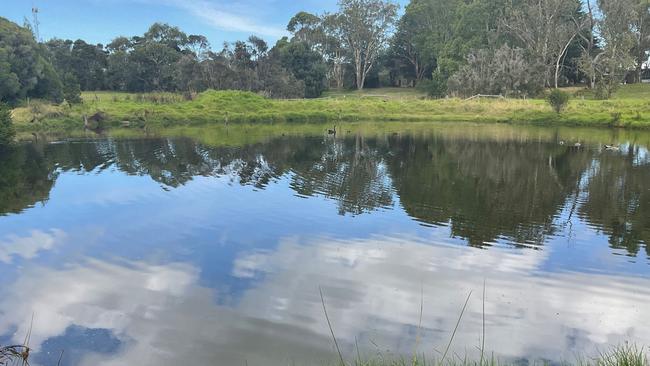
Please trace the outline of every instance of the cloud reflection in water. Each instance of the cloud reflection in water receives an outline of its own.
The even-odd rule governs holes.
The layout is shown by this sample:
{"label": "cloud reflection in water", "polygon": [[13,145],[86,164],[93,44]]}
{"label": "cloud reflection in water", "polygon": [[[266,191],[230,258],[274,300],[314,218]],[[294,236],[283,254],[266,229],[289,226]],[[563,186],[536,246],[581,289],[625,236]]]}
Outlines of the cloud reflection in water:
{"label": "cloud reflection in water", "polygon": [[[475,353],[481,331],[481,295],[484,279],[487,283],[486,313],[487,325],[487,349],[505,357],[533,357],[556,360],[573,360],[576,352],[595,352],[609,344],[627,340],[642,342],[650,338],[650,317],[642,311],[650,301],[650,279],[639,277],[564,272],[548,273],[540,269],[552,250],[518,252],[498,249],[484,250],[426,243],[419,239],[400,237],[376,237],[362,240],[314,240],[284,239],[275,251],[253,251],[240,255],[233,264],[232,276],[253,279],[251,287],[235,300],[199,284],[199,270],[188,264],[150,264],[139,262],[109,262],[94,260],[58,269],[28,267],[0,301],[0,333],[5,333],[29,323],[33,311],[36,315],[31,344],[37,349],[48,339],[63,335],[70,326],[108,330],[122,343],[116,353],[109,355],[89,352],[81,363],[89,365],[170,365],[189,361],[196,364],[250,364],[279,365],[294,362],[301,364],[332,360],[334,356],[318,293],[318,285],[323,287],[333,326],[346,354],[352,356],[355,336],[366,354],[371,355],[377,352],[375,344],[396,354],[412,353],[419,315],[420,293],[424,292],[423,337],[420,351],[435,355],[434,349],[444,348],[467,293],[474,292],[455,341],[455,352],[461,355]],[[12,340],[20,342],[25,333],[17,331]]]}

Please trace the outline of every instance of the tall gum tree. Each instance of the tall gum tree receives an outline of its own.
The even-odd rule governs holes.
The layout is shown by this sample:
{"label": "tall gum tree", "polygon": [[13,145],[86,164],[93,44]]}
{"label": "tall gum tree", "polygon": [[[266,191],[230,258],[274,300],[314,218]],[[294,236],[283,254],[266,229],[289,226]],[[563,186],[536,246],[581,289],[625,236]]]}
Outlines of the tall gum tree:
{"label": "tall gum tree", "polygon": [[631,24],[634,14],[634,8],[632,5],[638,0],[598,0],[598,6],[602,14],[598,22],[598,31],[604,45],[603,50],[598,56],[597,69],[596,73],[601,86],[605,88],[605,98],[610,97],[612,93],[625,78],[626,74],[635,67],[635,59],[633,52],[635,45],[635,37]]}
{"label": "tall gum tree", "polygon": [[503,14],[506,0],[411,0],[398,24],[397,29],[391,43],[392,53],[406,62],[412,69],[417,81],[425,77],[430,77],[433,70],[440,75],[449,75],[453,73],[465,63],[467,55],[480,48],[497,48],[499,21]]}
{"label": "tall gum tree", "polygon": [[349,56],[344,48],[342,30],[340,26],[340,16],[337,14],[325,14],[322,18],[321,28],[320,26],[322,36],[323,56],[329,67],[329,78],[333,80],[337,89],[343,88],[345,75],[345,65]]}
{"label": "tall gum tree", "polygon": [[600,51],[598,47],[596,36],[597,26],[597,20],[594,14],[594,8],[595,4],[593,0],[585,0],[583,5],[585,11],[584,16],[580,17],[575,15],[571,18],[576,27],[584,26],[584,31],[577,33],[581,41],[578,43],[581,49],[581,56],[578,62],[578,68],[586,76],[589,88],[591,89],[595,88],[596,80],[596,69]]}
{"label": "tall gum tree", "polygon": [[551,80],[557,89],[559,82],[559,73],[565,53],[573,41],[583,29],[585,25],[582,21],[576,25],[571,18],[571,14],[575,14],[579,9],[580,5],[573,0],[524,0],[515,4],[510,4],[506,10],[506,16],[502,22],[502,28],[509,34],[516,39],[527,49],[531,56],[543,69],[546,86],[551,86]]}
{"label": "tall gum tree", "polygon": [[359,90],[363,89],[366,77],[374,65],[381,51],[387,44],[388,33],[395,24],[397,16],[398,6],[390,2],[381,0],[340,0],[339,5],[340,9],[337,18],[343,43],[351,55],[356,78],[356,85]]}
{"label": "tall gum tree", "polygon": [[642,73],[644,63],[648,62],[648,53],[650,50],[650,0],[636,0],[631,5],[633,9],[631,16],[630,28],[634,36],[634,41],[635,45],[633,50],[636,66],[636,71],[634,75],[634,82],[642,82]]}
{"label": "tall gum tree", "polygon": [[406,11],[398,23],[397,29],[391,41],[391,47],[393,54],[408,64],[412,69],[416,82],[420,82],[424,77],[428,66],[424,56],[422,54],[421,49],[416,42],[415,35],[421,30],[420,26],[419,17],[407,7]]}

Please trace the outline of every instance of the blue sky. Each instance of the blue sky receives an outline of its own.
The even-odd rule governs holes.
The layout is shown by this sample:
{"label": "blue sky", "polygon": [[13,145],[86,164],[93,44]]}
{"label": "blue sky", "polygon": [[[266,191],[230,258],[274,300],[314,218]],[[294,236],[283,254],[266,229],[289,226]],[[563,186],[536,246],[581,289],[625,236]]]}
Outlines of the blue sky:
{"label": "blue sky", "polygon": [[[39,8],[40,31],[42,39],[58,38],[73,39],[81,38],[91,43],[106,43],[117,36],[122,35],[129,36],[141,34],[154,22],[164,22],[178,26],[188,34],[202,34],[208,37],[213,46],[218,47],[224,42],[247,38],[250,34],[256,34],[271,42],[285,35],[285,27],[291,17],[300,10],[318,13],[336,10],[337,0],[144,0],[2,0],[0,15],[22,25],[25,17],[31,18],[31,9],[34,4]],[[403,5],[408,0],[399,0]]]}

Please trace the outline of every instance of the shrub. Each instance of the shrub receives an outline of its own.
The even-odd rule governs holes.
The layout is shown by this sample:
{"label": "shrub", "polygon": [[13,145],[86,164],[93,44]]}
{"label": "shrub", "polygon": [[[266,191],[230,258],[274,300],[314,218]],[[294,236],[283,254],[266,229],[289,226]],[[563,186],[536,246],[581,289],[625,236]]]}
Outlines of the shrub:
{"label": "shrub", "polygon": [[614,93],[619,87],[621,83],[617,79],[613,78],[604,78],[597,81],[595,89],[595,95],[596,99],[605,100],[610,99]]}
{"label": "shrub", "polygon": [[497,49],[481,49],[473,51],[468,55],[466,64],[449,79],[448,85],[451,93],[459,96],[468,97],[478,94],[500,95],[508,97],[522,97],[538,95],[542,90],[543,80],[540,76],[540,66],[530,61],[523,49],[510,47],[506,44]]}
{"label": "shrub", "polygon": [[12,121],[11,112],[10,108],[6,105],[0,103],[0,147],[8,145],[12,143],[14,139],[15,135],[15,130]]}
{"label": "shrub", "polygon": [[550,105],[557,114],[559,114],[567,107],[569,100],[569,94],[558,89],[553,89],[547,98],[547,100]]}
{"label": "shrub", "polygon": [[65,100],[69,105],[76,104],[81,104],[82,102],[81,94],[80,85],[75,76],[70,73],[66,73],[63,79],[63,95]]}
{"label": "shrub", "polygon": [[439,71],[434,71],[431,80],[422,80],[418,85],[418,90],[426,91],[429,96],[435,98],[442,98],[446,96],[447,92],[447,80]]}
{"label": "shrub", "polygon": [[612,127],[621,127],[622,125],[622,120],[621,122],[622,116],[623,115],[619,112],[613,112],[615,113],[611,113],[611,118],[612,118],[609,125]]}

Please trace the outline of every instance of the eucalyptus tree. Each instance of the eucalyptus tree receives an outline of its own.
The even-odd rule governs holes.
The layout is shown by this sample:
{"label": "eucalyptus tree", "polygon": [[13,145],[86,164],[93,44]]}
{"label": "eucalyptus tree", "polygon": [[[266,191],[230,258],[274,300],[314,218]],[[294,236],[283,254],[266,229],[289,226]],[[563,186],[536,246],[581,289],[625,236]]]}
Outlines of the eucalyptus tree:
{"label": "eucalyptus tree", "polygon": [[595,69],[595,75],[597,79],[598,95],[603,98],[609,98],[624,79],[629,71],[634,69],[636,61],[633,52],[635,45],[635,36],[631,27],[631,22],[634,17],[634,4],[639,0],[598,0],[598,5],[602,15],[598,23],[598,31],[603,42],[604,46],[602,51],[598,56]]}
{"label": "eucalyptus tree", "polygon": [[97,45],[89,44],[82,40],[73,41],[69,40],[53,39],[45,43],[45,47],[49,53],[49,59],[62,79],[68,74],[72,74],[79,85],[80,90],[100,90],[106,88],[106,83],[107,53],[102,44]]}
{"label": "eucalyptus tree", "polygon": [[341,17],[337,14],[325,14],[322,18],[321,28],[323,56],[326,63],[329,67],[329,78],[334,81],[337,89],[343,88],[344,84],[346,67],[345,66],[349,58],[349,55],[345,47],[342,28],[340,25]]}
{"label": "eucalyptus tree", "polygon": [[454,0],[412,0],[408,5],[403,16],[398,23],[397,30],[391,42],[392,53],[405,60],[412,68],[417,82],[426,77],[433,78],[429,90],[432,95],[443,96],[446,92],[448,79],[465,64],[467,55],[483,48],[497,48],[499,18],[504,14],[505,0],[476,0],[472,1]]}
{"label": "eucalyptus tree", "polygon": [[[219,54],[211,53],[209,59],[203,62],[207,79],[211,88],[220,89],[234,89],[258,92],[273,98],[299,98],[305,96],[305,81],[300,79],[300,75],[294,70],[289,69],[278,45],[270,50],[266,42],[255,36],[250,36],[247,41],[237,41],[232,46],[227,44]],[[281,44],[287,40],[283,39],[278,43]]]}
{"label": "eucalyptus tree", "polygon": [[[269,48],[267,43],[262,39],[254,35],[251,35],[245,44],[245,46],[249,53],[250,64],[253,71],[257,74],[259,79],[260,74],[259,65],[264,59],[267,55]],[[253,90],[254,86],[248,89]]]}
{"label": "eucalyptus tree", "polygon": [[206,56],[206,59],[201,62],[200,67],[200,72],[199,77],[205,84],[207,89],[214,89],[219,90],[230,89],[234,89],[235,72],[228,57],[227,53],[222,50],[221,52],[217,52],[209,51]]}
{"label": "eucalyptus tree", "polygon": [[53,65],[60,74],[71,72],[74,67],[74,64],[72,60],[72,52],[74,41],[68,39],[64,40],[63,39],[54,38],[44,43],[48,51],[50,60]]}
{"label": "eucalyptus tree", "polygon": [[130,54],[129,58],[134,68],[136,85],[136,91],[169,91],[174,90],[173,73],[175,68],[175,64],[179,61],[182,55],[173,48],[168,47],[166,44],[155,42],[146,42],[141,45],[137,46]]}
{"label": "eucalyptus tree", "polygon": [[[192,92],[196,92],[206,90],[208,87],[202,71],[201,63],[194,54],[187,54],[182,56],[180,60],[176,64],[174,70],[174,84],[179,90]],[[202,56],[207,58],[207,55]]]}
{"label": "eucalyptus tree", "polygon": [[327,67],[321,54],[310,47],[308,43],[296,40],[288,41],[286,37],[278,41],[271,53],[271,57],[279,59],[282,66],[296,78],[304,83],[305,90],[304,97],[311,98],[319,97],[322,93],[326,86]]}
{"label": "eucalyptus tree", "polygon": [[381,50],[387,45],[388,33],[396,23],[398,6],[390,2],[379,0],[339,0],[339,11],[336,17],[336,24],[339,28],[339,34],[343,45],[350,54],[354,67],[356,86],[359,90],[363,89],[366,77],[375,64]]}
{"label": "eucalyptus tree", "polygon": [[105,88],[105,72],[107,65],[107,55],[102,44],[89,44],[82,40],[78,40],[73,43],[71,54],[71,64],[70,71],[78,81],[81,90],[100,90]]}
{"label": "eucalyptus tree", "polygon": [[559,87],[559,78],[563,60],[569,47],[585,26],[582,21],[576,24],[571,16],[580,10],[580,4],[573,0],[523,0],[519,3],[507,7],[501,26],[509,35],[518,40],[521,45],[526,48],[530,55],[532,61],[539,64],[545,77],[545,86],[550,86],[552,82],[555,87]]}
{"label": "eucalyptus tree", "polygon": [[287,30],[293,35],[293,40],[306,43],[313,47],[317,46],[318,44],[322,42],[322,18],[316,15],[307,12],[301,11],[291,18],[287,26]]}
{"label": "eucalyptus tree", "polygon": [[593,89],[596,85],[596,68],[600,52],[596,35],[598,24],[595,13],[595,5],[594,0],[585,0],[584,5],[586,12],[581,20],[574,16],[572,20],[576,26],[584,25],[586,31],[577,34],[582,41],[578,43],[581,48],[581,55],[578,61],[578,69],[586,75],[589,89]]}
{"label": "eucalyptus tree", "polygon": [[396,56],[401,61],[406,63],[412,70],[416,83],[422,80],[433,65],[433,60],[425,55],[422,49],[416,40],[417,34],[422,30],[420,22],[421,18],[411,10],[409,6],[397,25],[397,29],[391,40],[391,47],[392,55]]}
{"label": "eucalyptus tree", "polygon": [[254,35],[252,35],[248,38],[248,42],[250,46],[252,58],[258,60],[266,55],[269,49],[268,43],[262,39]]}
{"label": "eucalyptus tree", "polygon": [[193,55],[196,59],[203,60],[207,55],[210,50],[210,44],[208,40],[205,36],[201,35],[189,35],[187,43],[185,49],[186,53]]}
{"label": "eucalyptus tree", "polygon": [[154,43],[166,46],[179,52],[187,46],[188,42],[188,36],[177,27],[162,23],[154,23],[145,33],[143,39],[147,43]]}
{"label": "eucalyptus tree", "polygon": [[[409,28],[411,41],[421,58],[434,60],[437,73],[452,74],[457,67],[449,64],[457,65],[465,55],[452,55],[452,49],[457,39],[457,33],[459,22],[460,8],[463,2],[462,0],[414,0],[407,6],[404,18],[411,24]],[[445,69],[448,65],[450,69]]]}
{"label": "eucalyptus tree", "polygon": [[259,84],[257,90],[267,97],[284,99],[291,98],[302,98],[305,94],[305,86],[303,81],[298,79],[290,72],[285,69],[278,58],[266,57],[259,65],[259,71],[257,75]]}
{"label": "eucalyptus tree", "polygon": [[133,90],[132,86],[135,82],[133,77],[134,69],[131,64],[129,54],[133,49],[133,44],[130,39],[123,37],[117,37],[105,47],[108,52],[106,76],[106,87],[111,90],[122,91]]}
{"label": "eucalyptus tree", "polygon": [[319,16],[305,12],[299,12],[288,22],[287,29],[292,35],[291,39],[285,37],[277,42],[274,48],[274,56],[280,58],[282,66],[292,73],[296,78],[304,83],[305,91],[304,96],[308,98],[319,97],[326,88],[328,77],[336,82],[338,87],[342,86],[343,81],[338,72],[338,65],[343,60],[336,53],[340,46],[330,32],[333,28],[330,22],[330,14]]}
{"label": "eucalyptus tree", "polygon": [[175,90],[174,81],[175,65],[183,56],[182,52],[188,44],[188,36],[176,27],[172,27],[166,24],[154,23],[142,37],[136,36],[130,38],[118,37],[108,44],[106,48],[108,52],[107,63],[107,82],[110,88],[117,90],[134,91],[163,91]]}
{"label": "eucalyptus tree", "polygon": [[635,58],[636,69],[634,82],[641,82],[642,76],[643,66],[648,60],[650,49],[650,0],[637,0],[629,4],[632,10],[631,15],[630,28],[634,36],[634,47],[632,51]]}

